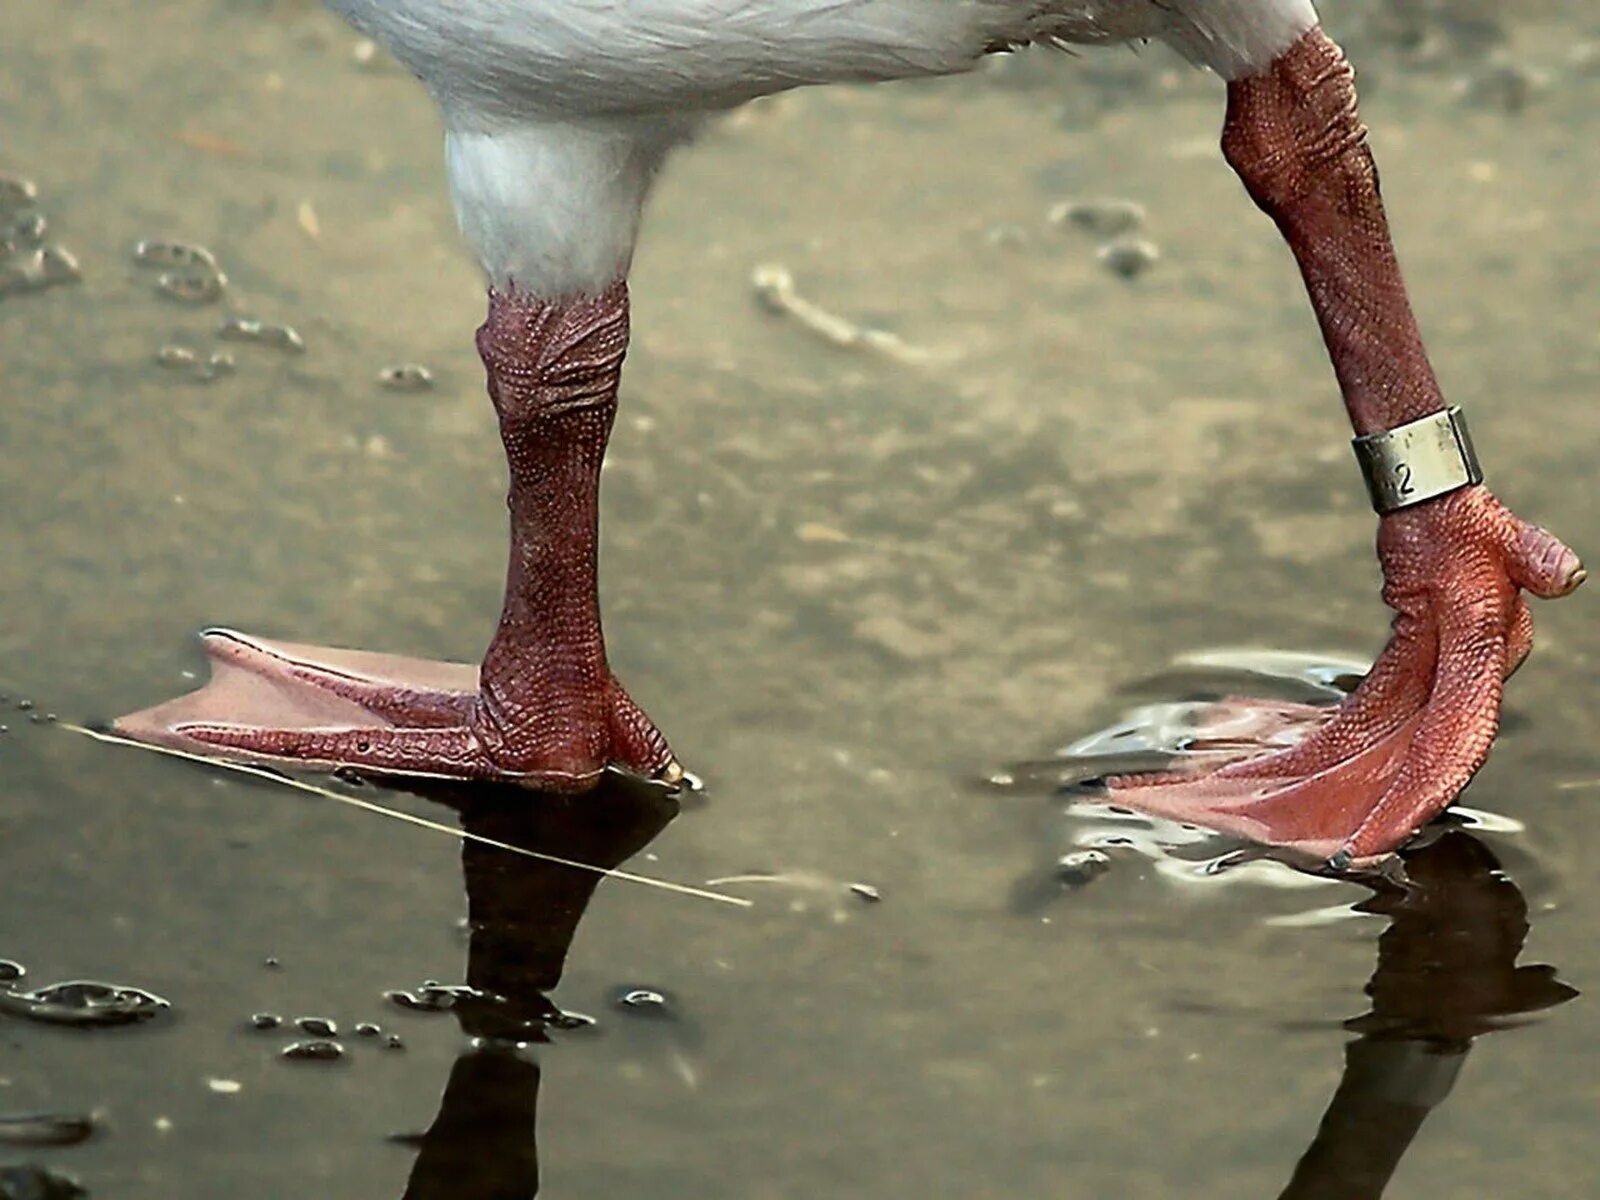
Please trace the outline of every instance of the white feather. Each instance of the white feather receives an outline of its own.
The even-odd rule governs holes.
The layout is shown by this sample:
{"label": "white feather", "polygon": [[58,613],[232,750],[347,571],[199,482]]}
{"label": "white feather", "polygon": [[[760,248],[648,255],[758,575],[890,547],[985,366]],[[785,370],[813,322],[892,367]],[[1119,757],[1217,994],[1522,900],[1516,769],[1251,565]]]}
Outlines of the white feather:
{"label": "white feather", "polygon": [[452,188],[462,228],[494,280],[549,295],[599,291],[627,270],[645,197],[666,152],[706,116],[764,94],[810,84],[882,80],[965,71],[996,47],[1040,40],[1101,42],[1158,36],[1229,79],[1263,68],[1316,22],[1312,0],[327,0],[333,8],[383,43],[431,89],[445,114]]}
{"label": "white feather", "polygon": [[596,294],[628,272],[646,194],[668,150],[685,135],[682,122],[644,116],[563,120],[545,119],[494,129],[449,127],[446,138],[446,159],[458,222],[492,282],[548,297]]}

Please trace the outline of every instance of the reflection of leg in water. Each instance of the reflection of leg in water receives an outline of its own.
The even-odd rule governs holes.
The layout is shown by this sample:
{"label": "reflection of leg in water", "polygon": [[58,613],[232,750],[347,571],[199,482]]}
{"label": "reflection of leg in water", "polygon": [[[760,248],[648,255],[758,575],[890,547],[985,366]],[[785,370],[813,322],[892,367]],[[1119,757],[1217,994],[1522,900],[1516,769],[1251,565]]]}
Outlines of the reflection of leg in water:
{"label": "reflection of leg in water", "polygon": [[1379,939],[1378,965],[1366,989],[1373,1006],[1371,1012],[1346,1024],[1362,1036],[1347,1047],[1345,1073],[1313,1142],[1301,1160],[1281,1200],[1378,1200],[1429,1112],[1449,1094],[1474,1037],[1506,1027],[1514,1017],[1563,1003],[1578,993],[1555,978],[1552,967],[1515,965],[1529,929],[1523,896],[1484,844],[1458,830],[1404,856],[1410,888],[1379,892],[1358,907],[1391,917],[1391,925]]}
{"label": "reflection of leg in water", "polygon": [[538,1195],[539,1170],[535,1129],[540,1076],[539,1065],[514,1051],[493,1047],[464,1055],[455,1063],[436,1120],[426,1133],[403,1200],[525,1200]]}
{"label": "reflection of leg in water", "polygon": [[1347,1046],[1344,1075],[1315,1138],[1298,1165],[1282,1200],[1378,1200],[1430,1110],[1448,1095],[1466,1055],[1468,1045],[1430,1045],[1424,1042],[1362,1038]]}
{"label": "reflection of leg in water", "polygon": [[[541,1069],[520,1044],[546,1040],[546,1029],[562,1017],[548,993],[559,981],[573,935],[601,877],[591,872],[539,861],[469,841],[462,846],[471,931],[467,979],[479,995],[458,1002],[454,1011],[465,1033],[485,1043],[456,1061],[436,1120],[424,1136],[404,1200],[529,1200],[538,1193],[539,1171],[535,1124]],[[430,794],[458,808],[466,831],[532,850],[607,868],[617,867],[649,843],[676,813],[676,804],[657,787],[644,787],[617,780],[582,798],[530,801],[526,792]]]}

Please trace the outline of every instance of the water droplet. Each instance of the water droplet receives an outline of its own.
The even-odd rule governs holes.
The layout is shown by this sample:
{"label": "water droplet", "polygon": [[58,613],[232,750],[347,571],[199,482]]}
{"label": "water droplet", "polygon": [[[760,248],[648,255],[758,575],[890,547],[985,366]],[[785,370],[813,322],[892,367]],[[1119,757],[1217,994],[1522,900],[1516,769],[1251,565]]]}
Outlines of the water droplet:
{"label": "water droplet", "polygon": [[264,1031],[278,1029],[284,1021],[279,1015],[267,1012],[262,1012],[251,1015],[250,1022],[254,1029]]}
{"label": "water droplet", "polygon": [[343,1046],[339,1042],[323,1039],[318,1039],[293,1043],[282,1051],[281,1057],[287,1060],[298,1061],[332,1062],[342,1059],[345,1052]]}
{"label": "water droplet", "polygon": [[95,1127],[93,1119],[87,1115],[42,1113],[0,1117],[0,1144],[31,1146],[65,1146],[79,1144],[92,1136]]}
{"label": "water droplet", "polygon": [[31,992],[0,991],[0,1013],[46,1023],[82,1026],[107,1026],[128,1024],[147,1020],[169,1009],[169,1002],[142,989],[90,981],[70,981],[47,986]]}
{"label": "water droplet", "polygon": [[1111,868],[1112,860],[1105,853],[1095,850],[1087,850],[1063,855],[1058,859],[1055,869],[1056,876],[1062,884],[1072,887],[1084,886],[1105,874]]}
{"label": "water droplet", "polygon": [[669,993],[650,987],[623,985],[614,990],[612,999],[614,1007],[632,1016],[660,1020],[676,1020],[678,1016],[676,1003]]}
{"label": "water droplet", "polygon": [[337,1035],[337,1024],[330,1019],[311,1016],[296,1018],[294,1023],[301,1031],[316,1038],[331,1039]]}
{"label": "water droplet", "polygon": [[1085,199],[1061,202],[1050,209],[1047,219],[1053,225],[1070,224],[1096,236],[1109,237],[1126,233],[1143,225],[1147,214],[1144,206],[1134,201],[1122,199]]}
{"label": "water droplet", "polygon": [[389,1050],[402,1050],[406,1047],[403,1039],[398,1035],[392,1034],[387,1038],[386,1045]]}
{"label": "water droplet", "polygon": [[0,985],[8,984],[21,979],[26,975],[26,968],[21,964],[12,960],[0,959]]}
{"label": "water droplet", "polygon": [[875,886],[867,883],[857,882],[848,885],[848,890],[853,894],[865,902],[872,903],[881,902],[882,897],[879,889]]}
{"label": "water droplet", "polygon": [[44,214],[36,212],[29,212],[14,220],[0,233],[0,252],[13,253],[26,247],[34,247],[40,245],[48,232],[48,224]]}
{"label": "water droplet", "polygon": [[1136,238],[1119,238],[1101,247],[1097,254],[1099,261],[1111,271],[1124,279],[1133,279],[1143,274],[1160,259],[1160,250],[1153,242]]}
{"label": "water droplet", "polygon": [[427,367],[416,363],[394,364],[379,371],[378,380],[381,386],[390,390],[409,392],[427,391],[434,386],[434,376]]}
{"label": "water droplet", "polygon": [[134,261],[141,266],[162,269],[156,281],[156,291],[164,297],[185,304],[207,304],[219,299],[227,282],[215,256],[203,246],[183,242],[151,239],[138,242],[134,250]]}
{"label": "water droplet", "polygon": [[303,338],[295,329],[287,325],[270,323],[240,316],[230,316],[222,319],[216,329],[217,336],[227,340],[253,342],[295,354],[303,354],[306,348]]}
{"label": "water droplet", "polygon": [[362,1022],[354,1025],[354,1031],[358,1036],[371,1038],[375,1038],[380,1036],[382,1032],[381,1026],[375,1023],[369,1022]]}
{"label": "water droplet", "polygon": [[594,1028],[598,1023],[594,1017],[580,1012],[556,1009],[542,1017],[543,1024],[548,1028],[564,1032]]}
{"label": "water droplet", "polygon": [[276,969],[281,967],[281,960],[276,956],[267,956],[263,961],[263,965],[270,969]]}
{"label": "water droplet", "polygon": [[214,1093],[222,1095],[235,1095],[242,1091],[243,1085],[239,1081],[219,1078],[207,1078],[207,1088]]}
{"label": "water droplet", "polygon": [[16,175],[0,173],[0,212],[11,212],[19,210],[35,202],[38,197],[38,186],[31,180]]}
{"label": "water droplet", "polygon": [[89,1193],[69,1176],[34,1166],[0,1166],[0,1200],[83,1200]]}
{"label": "water droplet", "polygon": [[466,985],[446,986],[433,981],[428,981],[415,991],[392,990],[385,993],[385,999],[398,1006],[412,1011],[436,1013],[450,1011],[460,1000],[472,998],[490,999],[490,996]]}
{"label": "water droplet", "polygon": [[82,278],[82,271],[79,262],[73,254],[58,244],[52,244],[43,247],[37,251],[37,264],[42,276],[42,286],[80,282]]}
{"label": "water droplet", "polygon": [[172,240],[146,239],[136,243],[134,250],[134,259],[137,265],[168,268],[175,267],[202,267],[214,270],[218,267],[217,259],[209,250],[200,245]]}

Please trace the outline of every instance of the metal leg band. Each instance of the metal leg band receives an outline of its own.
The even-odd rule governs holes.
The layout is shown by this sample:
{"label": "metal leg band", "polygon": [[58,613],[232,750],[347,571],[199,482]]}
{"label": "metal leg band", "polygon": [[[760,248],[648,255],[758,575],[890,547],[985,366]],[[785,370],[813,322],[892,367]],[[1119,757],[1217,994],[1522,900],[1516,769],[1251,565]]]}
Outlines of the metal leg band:
{"label": "metal leg band", "polygon": [[1381,515],[1427,501],[1460,488],[1481,483],[1483,478],[1463,412],[1456,406],[1401,426],[1356,438],[1353,447],[1367,484],[1374,509]]}

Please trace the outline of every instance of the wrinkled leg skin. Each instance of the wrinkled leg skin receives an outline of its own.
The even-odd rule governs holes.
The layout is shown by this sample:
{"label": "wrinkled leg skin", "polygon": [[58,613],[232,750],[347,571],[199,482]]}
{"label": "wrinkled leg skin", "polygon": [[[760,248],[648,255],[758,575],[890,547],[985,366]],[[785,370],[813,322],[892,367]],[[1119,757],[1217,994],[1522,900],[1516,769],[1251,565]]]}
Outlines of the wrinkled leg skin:
{"label": "wrinkled leg skin", "polygon": [[629,334],[627,289],[621,281],[600,296],[552,305],[515,292],[491,293],[488,319],[477,335],[509,465],[510,556],[503,612],[481,667],[269,641],[227,630],[209,630],[202,636],[213,678],[199,691],[115,722],[115,731],[135,740],[220,759],[387,774],[515,783],[538,789],[579,792],[593,785],[608,765],[674,783],[683,776],[664,739],[613,677],[606,660],[597,595],[598,488],[600,468],[617,407],[617,389]]}
{"label": "wrinkled leg skin", "polygon": [[[1331,718],[1307,722],[1304,739],[1292,749],[1247,753],[1218,768],[1109,780],[1117,803],[1272,845],[1335,869],[1367,865],[1397,848],[1449,805],[1485,761],[1497,731],[1503,682],[1532,647],[1532,619],[1521,592],[1552,599],[1572,592],[1586,577],[1577,557],[1552,535],[1515,517],[1482,486],[1474,486],[1383,516],[1377,538],[1386,602],[1397,614],[1388,646],[1360,687]],[[1380,431],[1432,414],[1446,407],[1409,304],[1387,227],[1375,167],[1356,108],[1353,74],[1336,44],[1315,28],[1262,74],[1231,83],[1222,147],[1253,199],[1275,221],[1299,264],[1357,434]]]}

